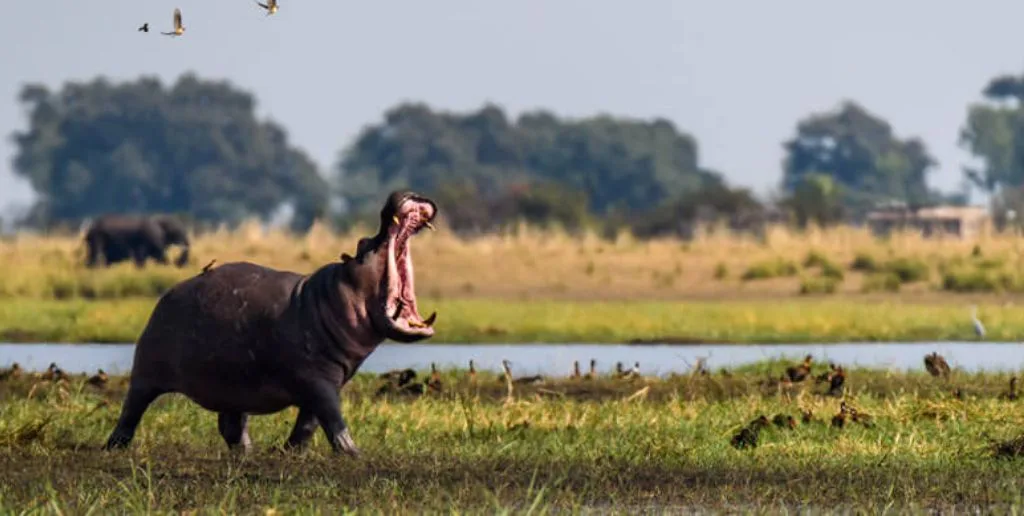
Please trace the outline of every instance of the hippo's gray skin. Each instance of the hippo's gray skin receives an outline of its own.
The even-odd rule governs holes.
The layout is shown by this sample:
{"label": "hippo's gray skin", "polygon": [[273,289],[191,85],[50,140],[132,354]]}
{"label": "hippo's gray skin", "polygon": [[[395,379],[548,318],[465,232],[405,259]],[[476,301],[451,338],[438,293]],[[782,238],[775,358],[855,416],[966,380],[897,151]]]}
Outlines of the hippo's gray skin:
{"label": "hippo's gray skin", "polygon": [[218,412],[218,429],[230,448],[250,449],[246,418],[251,414],[269,414],[297,405],[300,411],[285,448],[304,447],[319,423],[335,452],[359,453],[341,413],[339,391],[384,338],[409,343],[432,337],[435,314],[425,320],[417,313],[409,238],[429,224],[438,211],[432,200],[407,192],[392,192],[381,211],[379,233],[359,241],[355,258],[343,254],[341,261],[325,265],[307,276],[245,262],[227,263],[179,283],[161,297],[136,344],[130,384],[117,426],[109,437],[104,449],[127,447],[147,407],[161,394],[180,392],[208,410]]}

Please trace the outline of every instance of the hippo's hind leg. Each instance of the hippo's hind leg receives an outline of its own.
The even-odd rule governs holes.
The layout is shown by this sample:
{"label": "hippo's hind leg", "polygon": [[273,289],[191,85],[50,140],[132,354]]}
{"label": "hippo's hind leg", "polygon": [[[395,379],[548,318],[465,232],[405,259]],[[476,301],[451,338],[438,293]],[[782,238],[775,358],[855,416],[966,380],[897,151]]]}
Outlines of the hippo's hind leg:
{"label": "hippo's hind leg", "polygon": [[340,410],[340,399],[337,387],[328,383],[321,383],[314,386],[308,391],[306,400],[301,407],[310,411],[319,422],[334,452],[344,452],[352,456],[358,456],[362,453],[355,444],[349,432],[347,424],[344,419]]}
{"label": "hippo's hind leg", "polygon": [[117,425],[109,437],[104,448],[108,450],[127,447],[133,439],[136,429],[149,405],[166,391],[156,388],[132,384],[126,396]]}
{"label": "hippo's hind leg", "polygon": [[285,449],[291,449],[295,450],[305,448],[313,434],[319,425],[319,422],[312,410],[308,408],[300,408],[295,424],[289,437],[284,445]]}
{"label": "hippo's hind leg", "polygon": [[218,429],[230,449],[237,449],[241,446],[242,451],[249,451],[251,447],[251,440],[248,434],[248,416],[243,413],[236,413],[220,412],[218,415]]}

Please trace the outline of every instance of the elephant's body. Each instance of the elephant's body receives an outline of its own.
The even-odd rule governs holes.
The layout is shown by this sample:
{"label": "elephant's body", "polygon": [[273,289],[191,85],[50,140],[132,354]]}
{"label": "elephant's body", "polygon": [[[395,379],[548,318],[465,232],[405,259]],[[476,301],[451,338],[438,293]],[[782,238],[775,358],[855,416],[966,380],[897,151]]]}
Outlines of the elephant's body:
{"label": "elephant's body", "polygon": [[147,259],[151,258],[162,264],[168,264],[166,249],[172,245],[180,245],[184,248],[175,263],[180,268],[188,262],[189,242],[184,226],[176,220],[160,216],[108,215],[97,218],[90,226],[86,233],[85,240],[87,251],[86,266],[97,267],[99,255],[103,254],[105,266],[131,259],[139,267],[143,267]]}

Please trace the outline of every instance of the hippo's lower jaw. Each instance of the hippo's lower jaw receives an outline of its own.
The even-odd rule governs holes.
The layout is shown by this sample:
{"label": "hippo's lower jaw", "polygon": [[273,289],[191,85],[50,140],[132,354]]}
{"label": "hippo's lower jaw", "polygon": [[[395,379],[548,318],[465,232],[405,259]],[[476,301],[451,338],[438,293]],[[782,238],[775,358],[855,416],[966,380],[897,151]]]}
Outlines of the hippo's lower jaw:
{"label": "hippo's lower jaw", "polygon": [[408,197],[401,203],[387,231],[387,244],[385,275],[382,279],[383,303],[384,318],[387,326],[386,337],[401,342],[413,342],[434,336],[434,330],[432,326],[436,319],[436,312],[425,319],[418,313],[414,285],[414,279],[411,249],[411,237],[426,227],[432,229],[431,221],[437,212],[431,202],[414,197]]}

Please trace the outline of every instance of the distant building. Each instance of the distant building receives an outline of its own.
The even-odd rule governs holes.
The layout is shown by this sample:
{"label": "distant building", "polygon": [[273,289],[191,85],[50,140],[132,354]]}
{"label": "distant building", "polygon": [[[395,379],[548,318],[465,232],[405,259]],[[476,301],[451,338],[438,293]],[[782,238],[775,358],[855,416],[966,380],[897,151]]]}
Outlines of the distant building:
{"label": "distant building", "polygon": [[986,208],[971,206],[936,206],[916,209],[897,207],[874,210],[867,215],[868,224],[875,235],[884,236],[895,230],[915,229],[921,232],[923,236],[930,237],[947,235],[967,239],[973,239],[981,233],[988,223],[990,217]]}

